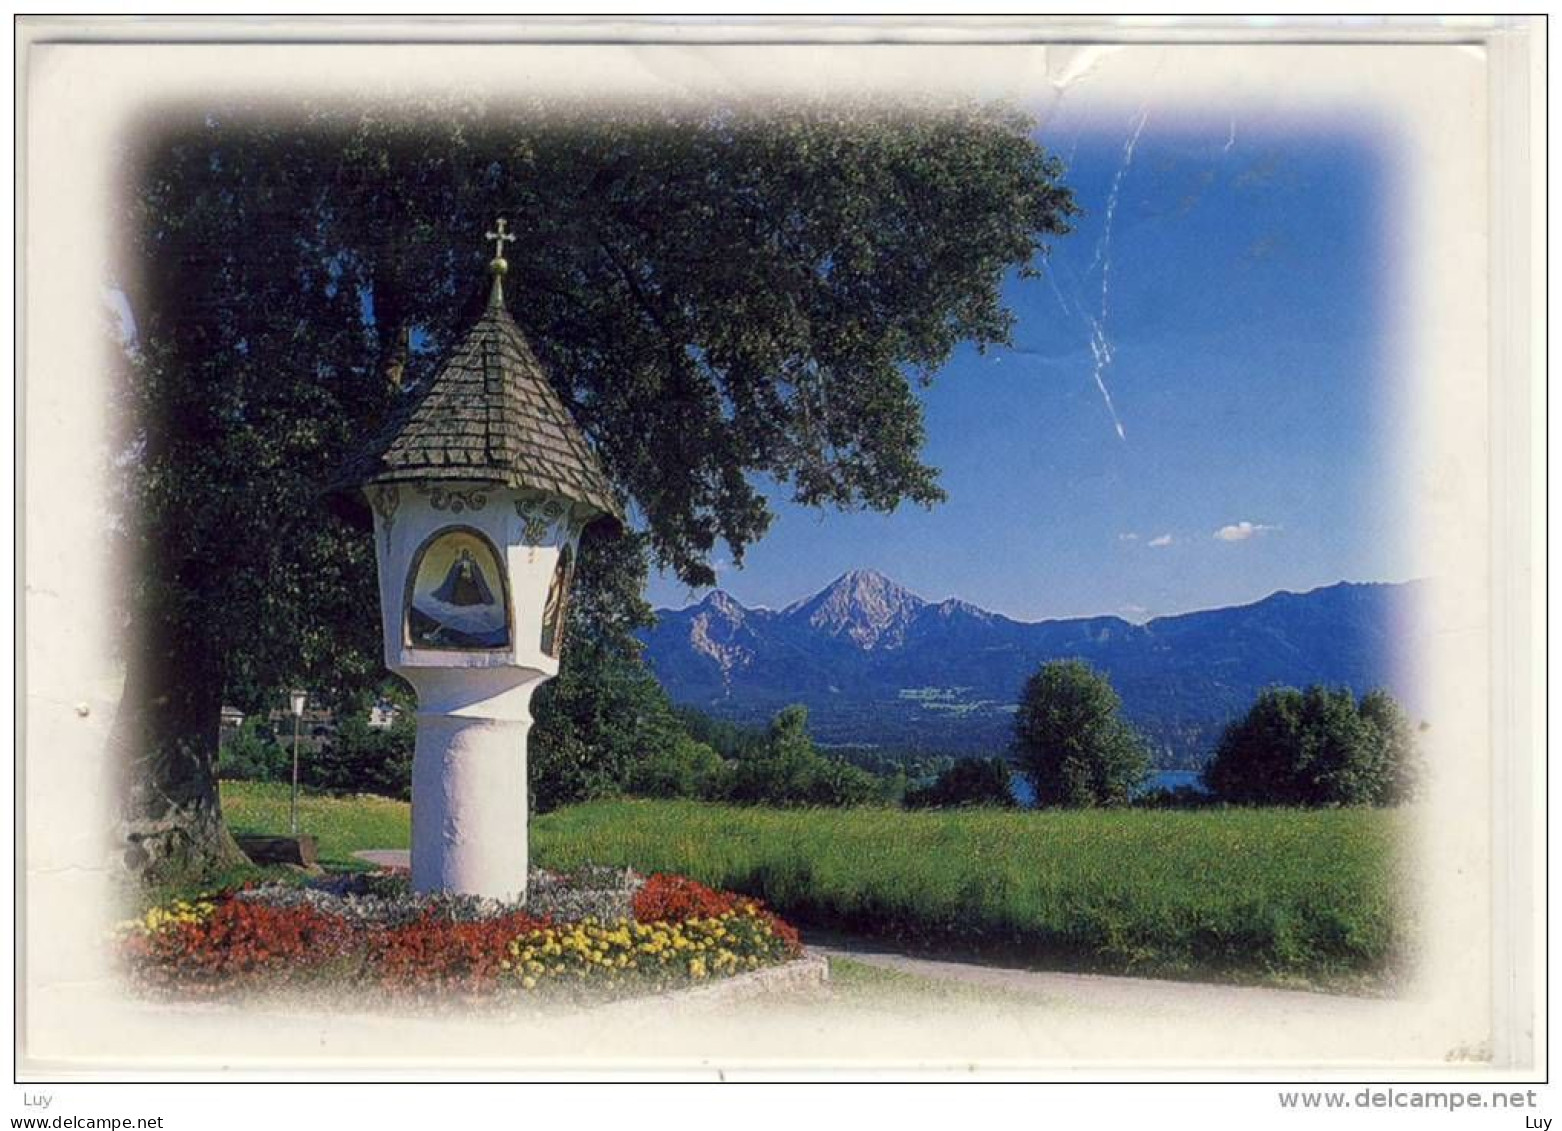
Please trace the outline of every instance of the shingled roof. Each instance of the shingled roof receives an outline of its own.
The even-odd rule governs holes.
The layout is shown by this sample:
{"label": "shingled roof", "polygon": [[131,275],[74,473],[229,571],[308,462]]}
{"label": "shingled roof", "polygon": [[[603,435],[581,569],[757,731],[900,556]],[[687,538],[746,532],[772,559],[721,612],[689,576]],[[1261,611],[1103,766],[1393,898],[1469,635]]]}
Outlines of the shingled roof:
{"label": "shingled roof", "polygon": [[499,265],[485,311],[440,366],[424,391],[399,414],[353,470],[353,477],[359,485],[424,480],[494,481],[516,489],[537,489],[583,503],[621,522],[623,517],[597,457],[553,388],[530,346],[504,306]]}

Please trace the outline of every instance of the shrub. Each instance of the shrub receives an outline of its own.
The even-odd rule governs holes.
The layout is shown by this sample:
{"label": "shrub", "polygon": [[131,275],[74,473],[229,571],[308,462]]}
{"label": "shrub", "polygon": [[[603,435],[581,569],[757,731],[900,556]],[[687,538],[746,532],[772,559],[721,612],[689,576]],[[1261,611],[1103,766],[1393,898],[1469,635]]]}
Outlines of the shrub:
{"label": "shrub", "polygon": [[880,781],[868,772],[839,759],[819,757],[805,792],[807,802],[818,806],[839,807],[863,805],[879,800],[882,792]]}
{"label": "shrub", "polygon": [[907,792],[904,804],[909,808],[940,808],[966,806],[985,806],[1014,807],[1017,803],[1013,793],[1012,773],[1008,761],[1002,758],[981,759],[971,758],[958,761],[928,786],[913,788]]}
{"label": "shrub", "polygon": [[625,785],[626,791],[636,796],[664,798],[696,798],[713,796],[718,790],[724,764],[720,756],[710,747],[687,736],[679,735],[669,744],[655,747],[631,767]]}
{"label": "shrub", "polygon": [[876,777],[843,761],[820,756],[807,730],[808,711],[803,705],[791,705],[774,717],[762,748],[732,763],[724,775],[723,798],[742,803],[782,806],[844,806],[865,804],[878,798],[882,790]]}
{"label": "shrub", "polygon": [[529,799],[539,814],[575,802],[621,793],[641,763],[679,757],[672,751],[684,736],[660,685],[643,663],[573,637],[564,652],[559,676],[540,687],[532,707],[537,721],[528,743]]}
{"label": "shrub", "polygon": [[1375,801],[1379,804],[1398,804],[1413,799],[1419,790],[1425,771],[1415,733],[1408,717],[1402,708],[1386,691],[1375,689],[1363,696],[1358,707],[1361,717],[1377,731],[1383,765],[1380,776],[1380,788]]}
{"label": "shrub", "polygon": [[217,767],[218,777],[229,780],[262,781],[278,781],[289,780],[291,769],[291,755],[287,748],[278,742],[274,731],[257,716],[250,716],[220,745]]}
{"label": "shrub", "polygon": [[343,717],[330,740],[313,756],[304,761],[300,774],[306,784],[325,789],[359,793],[372,793],[404,800],[410,799],[412,767],[416,734],[415,715],[404,711],[390,727],[380,728],[369,726],[367,712],[356,712]]}

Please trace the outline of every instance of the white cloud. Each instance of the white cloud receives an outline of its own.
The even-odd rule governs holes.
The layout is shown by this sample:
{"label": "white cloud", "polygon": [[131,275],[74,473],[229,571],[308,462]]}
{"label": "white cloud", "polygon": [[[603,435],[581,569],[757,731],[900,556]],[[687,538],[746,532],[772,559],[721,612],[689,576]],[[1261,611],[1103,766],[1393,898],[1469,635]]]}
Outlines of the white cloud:
{"label": "white cloud", "polygon": [[1133,542],[1139,540],[1139,535],[1135,532],[1124,532],[1117,535],[1119,541],[1128,542]]}
{"label": "white cloud", "polygon": [[1173,544],[1174,539],[1172,534],[1165,533],[1155,538],[1151,539],[1148,543],[1149,547],[1161,548]]}
{"label": "white cloud", "polygon": [[1244,541],[1262,533],[1279,529],[1276,525],[1257,523],[1244,520],[1233,524],[1229,524],[1218,529],[1214,535],[1215,539],[1227,542]]}

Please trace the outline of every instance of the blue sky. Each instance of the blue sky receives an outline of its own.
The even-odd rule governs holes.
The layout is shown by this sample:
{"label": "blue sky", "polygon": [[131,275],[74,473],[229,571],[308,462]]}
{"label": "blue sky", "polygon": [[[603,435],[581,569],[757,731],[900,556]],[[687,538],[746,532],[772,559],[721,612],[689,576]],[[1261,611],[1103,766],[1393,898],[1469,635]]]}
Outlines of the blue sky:
{"label": "blue sky", "polygon": [[[787,503],[784,488],[770,492],[778,520],[738,570],[719,562],[720,585],[746,604],[777,607],[816,590],[849,568],[874,568],[934,600],[953,594],[1024,620],[1111,612],[1133,619],[1254,600],[1280,588],[1301,590],[1341,580],[1403,580],[1409,576],[1409,549],[1390,533],[1397,528],[1392,387],[1397,383],[1387,314],[1396,282],[1387,227],[1392,172],[1382,140],[1344,124],[1253,132],[1236,119],[1202,126],[1128,113],[1052,123],[1043,138],[1069,165],[1067,179],[1087,213],[1044,265],[1052,280],[1010,280],[1006,294],[1019,319],[1013,347],[981,355],[963,348],[926,391],[927,459],[940,469],[949,500],[930,511],[905,506],[892,515],[814,511]],[[652,578],[652,603],[675,608],[701,596],[671,578]]]}

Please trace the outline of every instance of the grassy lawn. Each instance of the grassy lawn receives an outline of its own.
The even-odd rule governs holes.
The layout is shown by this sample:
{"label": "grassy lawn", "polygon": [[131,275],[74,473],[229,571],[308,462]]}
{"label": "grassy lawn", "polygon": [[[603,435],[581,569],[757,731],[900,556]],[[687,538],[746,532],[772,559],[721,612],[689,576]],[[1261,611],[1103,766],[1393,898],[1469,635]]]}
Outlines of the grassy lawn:
{"label": "grassy lawn", "polygon": [[[373,866],[354,858],[351,853],[365,849],[404,849],[410,847],[410,804],[369,794],[338,796],[301,790],[299,801],[299,831],[317,838],[321,865],[333,870],[366,870]],[[225,818],[234,834],[286,835],[289,830],[289,784],[225,781],[221,783],[221,799]]]}
{"label": "grassy lawn", "polygon": [[[1373,810],[1294,810],[1034,812],[764,809],[685,802],[613,801],[577,806],[533,819],[531,841],[536,864],[564,869],[587,863],[626,864],[645,872],[679,872],[721,888],[750,892],[793,920],[894,939],[947,954],[963,951],[1050,966],[1173,976],[1217,976],[1284,984],[1367,985],[1386,974],[1408,941],[1408,924],[1400,904],[1402,813]],[[354,850],[409,846],[410,806],[370,795],[342,797],[304,792],[300,800],[300,829],[318,838],[322,863],[333,869],[365,869]],[[279,834],[287,831],[288,787],[275,784],[224,782],[223,807],[234,832]]]}
{"label": "grassy lawn", "polygon": [[1053,965],[1159,975],[1217,975],[1284,983],[1344,983],[1385,974],[1406,943],[1407,925],[1399,904],[1402,816],[1390,810],[1293,810],[1033,812],[761,809],[678,802],[622,801],[583,805],[546,815],[532,824],[533,854],[539,864],[563,868],[590,861],[685,873],[713,885],[756,894],[792,918],[944,949],[955,947]]}

